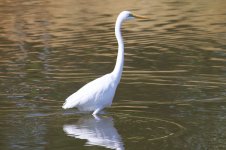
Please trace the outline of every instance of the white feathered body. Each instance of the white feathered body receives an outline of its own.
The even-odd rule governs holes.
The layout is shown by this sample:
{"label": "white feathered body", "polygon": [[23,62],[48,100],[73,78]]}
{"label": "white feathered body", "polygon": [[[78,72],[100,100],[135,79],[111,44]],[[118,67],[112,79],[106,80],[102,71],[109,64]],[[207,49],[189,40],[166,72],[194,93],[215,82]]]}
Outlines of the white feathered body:
{"label": "white feathered body", "polygon": [[107,74],[90,82],[85,85],[76,92],[67,98],[62,108],[66,109],[69,108],[77,107],[80,111],[93,111],[98,109],[102,109],[106,107],[111,106],[113,98],[114,98],[115,91],[117,87],[118,84],[112,81],[115,79],[113,78],[112,74]]}
{"label": "white feathered body", "polygon": [[114,70],[110,73],[105,75],[90,82],[85,85],[75,93],[68,97],[62,107],[65,109],[70,108],[77,107],[79,110],[84,111],[94,111],[93,114],[94,115],[98,114],[100,111],[106,107],[110,106],[114,97],[115,92],[121,78],[122,73],[123,69],[124,59],[124,46],[123,39],[121,33],[121,26],[123,21],[128,20],[134,18],[134,16],[128,11],[124,11],[119,14],[115,26],[115,32],[116,38],[118,42],[118,53],[116,63]]}

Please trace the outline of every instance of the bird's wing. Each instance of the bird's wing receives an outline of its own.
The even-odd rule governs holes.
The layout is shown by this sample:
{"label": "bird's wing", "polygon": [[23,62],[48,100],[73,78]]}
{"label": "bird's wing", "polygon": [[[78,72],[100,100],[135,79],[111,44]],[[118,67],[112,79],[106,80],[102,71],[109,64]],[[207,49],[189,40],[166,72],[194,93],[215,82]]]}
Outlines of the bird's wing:
{"label": "bird's wing", "polygon": [[76,92],[67,98],[63,106],[62,106],[64,109],[71,108],[78,106],[84,106],[85,104],[94,105],[95,101],[96,99],[97,101],[98,96],[102,96],[101,95],[105,90],[109,88],[110,84],[112,83],[111,81],[112,79],[110,74],[107,74],[88,83],[81,88]]}

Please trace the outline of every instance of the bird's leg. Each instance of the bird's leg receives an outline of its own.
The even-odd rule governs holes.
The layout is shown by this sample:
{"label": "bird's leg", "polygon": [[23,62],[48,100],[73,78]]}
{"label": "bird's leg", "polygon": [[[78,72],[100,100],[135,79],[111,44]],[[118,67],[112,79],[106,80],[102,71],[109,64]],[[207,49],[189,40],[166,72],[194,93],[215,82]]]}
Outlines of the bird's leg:
{"label": "bird's leg", "polygon": [[103,109],[101,108],[99,108],[95,110],[92,115],[95,116]]}
{"label": "bird's leg", "polygon": [[99,108],[95,110],[92,115],[93,115],[93,116],[98,122],[99,120],[100,122],[101,118],[99,118],[97,114],[103,109],[101,108]]}

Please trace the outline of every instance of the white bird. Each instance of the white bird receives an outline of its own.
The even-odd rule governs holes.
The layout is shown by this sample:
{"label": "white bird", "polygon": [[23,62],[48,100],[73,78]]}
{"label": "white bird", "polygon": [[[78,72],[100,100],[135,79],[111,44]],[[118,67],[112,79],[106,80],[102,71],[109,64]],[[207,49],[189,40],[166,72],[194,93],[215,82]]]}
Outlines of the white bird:
{"label": "white bird", "polygon": [[122,11],[117,18],[115,26],[115,34],[118,44],[118,53],[117,57],[116,64],[113,71],[110,73],[100,77],[88,83],[81,88],[76,92],[67,98],[65,102],[61,108],[66,109],[76,107],[81,111],[92,111],[94,116],[100,112],[100,111],[106,107],[107,107],[111,106],[115,93],[117,87],[120,81],[123,69],[124,59],[124,45],[121,30],[122,23],[123,21],[135,18],[141,18],[146,19],[145,17],[139,16],[133,14],[129,11]]}

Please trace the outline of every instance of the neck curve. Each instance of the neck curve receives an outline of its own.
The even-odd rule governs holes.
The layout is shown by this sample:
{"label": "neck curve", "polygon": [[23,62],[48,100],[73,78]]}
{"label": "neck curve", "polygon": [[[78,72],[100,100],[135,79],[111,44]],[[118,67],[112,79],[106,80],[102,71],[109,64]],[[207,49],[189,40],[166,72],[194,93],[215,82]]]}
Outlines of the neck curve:
{"label": "neck curve", "polygon": [[124,45],[122,36],[121,31],[121,27],[123,20],[120,16],[117,19],[115,26],[115,34],[118,44],[118,52],[117,57],[116,64],[112,73],[114,78],[115,79],[117,84],[120,82],[121,77],[123,69],[124,59]]}

